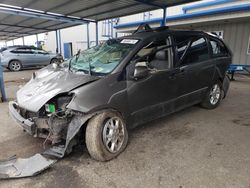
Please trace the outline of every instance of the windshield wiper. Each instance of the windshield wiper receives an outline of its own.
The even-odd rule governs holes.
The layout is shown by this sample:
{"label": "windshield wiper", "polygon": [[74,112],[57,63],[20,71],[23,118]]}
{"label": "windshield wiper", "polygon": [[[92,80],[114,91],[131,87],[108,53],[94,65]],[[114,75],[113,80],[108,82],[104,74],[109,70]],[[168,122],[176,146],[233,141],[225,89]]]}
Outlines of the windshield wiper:
{"label": "windshield wiper", "polygon": [[[79,58],[81,50],[78,50],[77,54],[76,55],[75,54],[76,58],[75,62],[77,62]],[[68,70],[69,69],[70,70],[71,69],[71,65],[73,57],[72,57],[69,62]]]}
{"label": "windshield wiper", "polygon": [[78,51],[76,55],[76,63],[78,61],[80,54],[81,50],[78,50]]}
{"label": "windshield wiper", "polygon": [[78,69],[74,72],[83,72],[84,74],[88,74],[90,72],[87,70],[82,69]]}
{"label": "windshield wiper", "polygon": [[91,77],[92,73],[91,68],[91,64],[89,60],[88,62],[89,70],[89,74]]}

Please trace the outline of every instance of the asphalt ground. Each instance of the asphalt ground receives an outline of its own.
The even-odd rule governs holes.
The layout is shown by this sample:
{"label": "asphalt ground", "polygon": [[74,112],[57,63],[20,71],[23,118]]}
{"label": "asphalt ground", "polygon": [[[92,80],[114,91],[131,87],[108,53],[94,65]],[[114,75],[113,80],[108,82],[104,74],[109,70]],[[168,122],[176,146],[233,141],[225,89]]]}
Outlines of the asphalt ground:
{"label": "asphalt ground", "polygon": [[[227,98],[223,100],[220,106],[214,110],[207,110],[203,109],[198,106],[194,106],[161,119],[143,125],[129,132],[129,143],[125,151],[114,160],[107,162],[97,162],[90,157],[84,145],[75,149],[72,154],[59,161],[53,166],[41,174],[34,177],[21,179],[0,181],[0,188],[25,187],[33,187],[40,188],[58,187],[62,188],[75,187],[87,188],[98,187],[102,188],[107,187],[132,187],[155,188],[159,187],[182,188],[210,187],[219,188],[250,188],[250,78],[246,76],[236,76],[236,81],[231,82],[230,88]],[[8,111],[8,103],[0,103],[0,159],[5,159],[16,154],[18,157],[27,157],[39,152],[43,151],[43,139],[33,138],[26,133],[10,118]],[[19,72],[4,72],[6,90],[9,100],[13,100],[20,85],[26,83],[31,76],[33,70],[26,70]]]}

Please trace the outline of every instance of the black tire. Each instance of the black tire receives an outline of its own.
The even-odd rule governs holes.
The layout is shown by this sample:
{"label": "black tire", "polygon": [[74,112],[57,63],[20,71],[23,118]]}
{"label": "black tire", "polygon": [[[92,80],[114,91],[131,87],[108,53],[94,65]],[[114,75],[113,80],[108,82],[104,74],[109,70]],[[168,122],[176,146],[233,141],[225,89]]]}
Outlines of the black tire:
{"label": "black tire", "polygon": [[[108,111],[99,114],[93,117],[88,123],[86,130],[86,137],[85,135],[86,140],[86,144],[88,151],[92,158],[99,161],[107,161],[112,159],[119,155],[122,151],[126,148],[128,140],[128,134],[125,123],[121,115],[118,113],[112,111]],[[113,126],[111,124],[116,124],[116,120],[119,122],[117,127],[121,127],[119,128],[114,128],[117,130],[110,131],[113,130],[108,128]],[[113,143],[117,144],[116,151],[111,151],[113,147],[112,148]],[[109,144],[104,144],[105,139],[106,143],[111,143],[111,145]],[[108,142],[108,139],[111,139],[110,142]],[[120,135],[123,134],[123,136],[117,136]],[[120,139],[121,143],[118,143]],[[112,132],[112,134],[109,133]],[[118,129],[118,134],[117,132]]]}
{"label": "black tire", "polygon": [[55,63],[57,64],[60,63],[60,60],[56,58],[52,58],[54,59],[51,59],[50,64]]}
{"label": "black tire", "polygon": [[[211,88],[210,88],[206,94],[206,95],[202,103],[201,104],[202,107],[208,109],[213,109],[219,106],[220,103],[222,99],[223,93],[222,86],[221,82],[215,82],[217,83],[213,84]],[[216,93],[215,91],[216,89]]]}
{"label": "black tire", "polygon": [[20,71],[22,69],[22,65],[20,61],[16,60],[12,60],[9,64],[8,68],[12,71]]}

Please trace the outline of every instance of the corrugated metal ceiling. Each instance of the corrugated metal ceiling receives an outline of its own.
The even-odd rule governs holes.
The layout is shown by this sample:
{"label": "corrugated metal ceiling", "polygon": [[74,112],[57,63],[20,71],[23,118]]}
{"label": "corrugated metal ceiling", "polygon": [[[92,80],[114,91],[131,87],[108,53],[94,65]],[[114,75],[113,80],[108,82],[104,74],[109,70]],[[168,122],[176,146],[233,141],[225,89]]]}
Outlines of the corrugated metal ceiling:
{"label": "corrugated metal ceiling", "polygon": [[[26,10],[31,9],[41,11],[45,11],[42,13],[50,13],[61,14],[58,16],[68,17],[73,16],[79,19],[86,19],[95,21],[99,21],[107,19],[120,17],[124,16],[157,9],[164,6],[167,7],[199,0],[129,0],[0,0],[0,4],[4,4],[12,6],[17,6],[15,8]],[[78,25],[81,23],[77,23],[60,20],[53,20],[42,18],[36,18],[23,15],[15,15],[0,11],[0,40],[10,40],[24,36],[35,34],[68,27]]]}

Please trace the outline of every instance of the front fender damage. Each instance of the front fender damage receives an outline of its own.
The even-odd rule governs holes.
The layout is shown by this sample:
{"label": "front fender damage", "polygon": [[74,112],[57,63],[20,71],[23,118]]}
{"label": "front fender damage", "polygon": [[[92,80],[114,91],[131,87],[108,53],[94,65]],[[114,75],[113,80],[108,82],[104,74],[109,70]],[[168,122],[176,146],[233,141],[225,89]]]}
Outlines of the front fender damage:
{"label": "front fender damage", "polygon": [[71,122],[70,122],[68,127],[66,140],[64,145],[57,146],[53,146],[42,153],[41,154],[39,153],[32,156],[28,158],[16,158],[16,157],[1,161],[0,162],[0,179],[8,179],[28,177],[34,176],[42,172],[50,167],[67,154],[71,153],[72,149],[72,147],[77,143],[74,139],[75,135],[78,133],[81,128],[87,121],[89,119],[97,113],[91,113],[93,114],[88,114],[83,116],[77,115],[73,117]]}
{"label": "front fender damage", "polygon": [[90,115],[80,116],[74,116],[70,123],[68,127],[66,140],[65,145],[54,146],[45,151],[43,154],[56,157],[58,158],[62,158],[67,154],[71,153],[72,149],[72,147],[76,144],[73,139],[87,120],[91,118],[94,114],[88,114]]}

